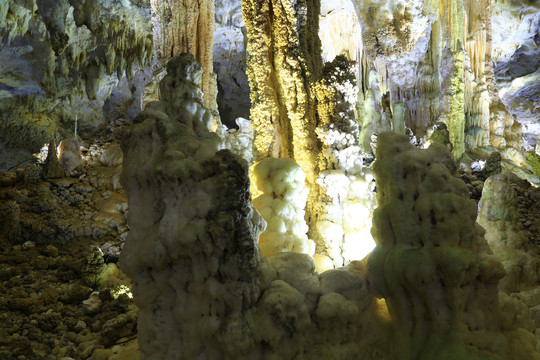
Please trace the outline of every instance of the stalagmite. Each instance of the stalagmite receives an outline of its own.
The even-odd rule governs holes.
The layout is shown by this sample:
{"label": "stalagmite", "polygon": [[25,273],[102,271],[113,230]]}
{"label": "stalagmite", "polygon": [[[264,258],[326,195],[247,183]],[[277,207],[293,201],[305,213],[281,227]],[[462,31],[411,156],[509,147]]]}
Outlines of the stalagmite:
{"label": "stalagmite", "polygon": [[307,238],[308,228],[304,219],[304,210],[309,190],[305,186],[305,175],[300,167],[294,160],[286,158],[266,158],[253,164],[250,169],[251,191],[254,207],[260,212],[267,224],[265,231],[260,234],[259,243],[263,257],[281,252],[296,252],[303,253],[313,256],[315,249],[315,243]]}
{"label": "stalagmite", "polygon": [[[0,344],[0,359],[285,360],[540,360],[540,127],[537,114],[540,91],[540,2],[529,0],[0,0]],[[219,113],[215,109],[212,58],[221,80]],[[156,100],[142,105],[145,85],[159,87]],[[57,148],[51,141],[46,162],[43,141],[64,139]],[[250,84],[254,119],[248,120]],[[132,355],[116,353],[128,342]],[[228,129],[216,121],[226,113]],[[217,43],[211,55],[213,31]]]}
{"label": "stalagmite", "polygon": [[535,351],[536,338],[531,333],[504,322],[498,298],[497,283],[504,274],[503,266],[493,255],[484,237],[484,231],[476,222],[476,208],[469,198],[465,184],[453,176],[456,166],[447,150],[441,144],[432,144],[428,150],[417,150],[409,144],[408,138],[391,133],[379,134],[377,150],[377,160],[374,166],[377,183],[377,196],[379,205],[374,215],[374,236],[378,245],[368,259],[368,276],[374,293],[385,298],[391,315],[400,359],[481,359],[540,358]]}
{"label": "stalagmite", "polygon": [[249,201],[249,181],[245,162],[228,151],[218,151],[219,138],[208,130],[211,119],[210,111],[204,107],[200,84],[204,73],[191,54],[184,54],[171,60],[167,66],[168,73],[160,83],[161,101],[149,103],[136,120],[137,124],[130,128],[122,145],[125,157],[122,176],[122,181],[128,195],[130,232],[120,260],[123,271],[135,280],[134,292],[139,311],[139,342],[142,357],[149,359],[219,358],[228,330],[222,323],[228,317],[241,319],[242,313],[257,297],[254,280],[260,254],[256,242],[259,224]]}

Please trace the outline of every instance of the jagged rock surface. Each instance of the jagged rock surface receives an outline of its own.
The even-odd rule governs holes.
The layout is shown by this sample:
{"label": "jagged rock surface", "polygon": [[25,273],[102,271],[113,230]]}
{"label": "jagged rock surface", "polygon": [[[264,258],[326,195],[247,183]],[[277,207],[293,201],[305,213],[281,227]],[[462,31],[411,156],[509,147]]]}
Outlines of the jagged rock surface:
{"label": "jagged rock surface", "polygon": [[538,111],[540,104],[540,8],[539,3],[531,2],[524,3],[508,1],[498,1],[494,3],[493,14],[493,59],[496,63],[495,72],[499,94],[510,112],[515,115],[518,122],[522,125],[525,150],[529,151],[534,149],[540,137],[540,123],[538,119]]}
{"label": "jagged rock surface", "polygon": [[[56,158],[57,170],[62,172],[51,177],[44,174],[44,166],[33,164],[13,172],[0,173],[0,214],[0,228],[4,230],[0,234],[0,247],[5,248],[27,241],[33,241],[39,244],[67,245],[71,242],[83,239],[101,239],[105,242],[110,241],[118,245],[120,240],[124,240],[127,233],[125,214],[127,209],[127,200],[119,184],[119,179],[122,159],[120,150],[117,144],[116,160],[112,161],[106,155],[114,145],[94,145],[88,153],[83,155],[85,159],[84,163],[73,177],[64,177],[64,170]],[[56,150],[49,153],[55,154]]]}

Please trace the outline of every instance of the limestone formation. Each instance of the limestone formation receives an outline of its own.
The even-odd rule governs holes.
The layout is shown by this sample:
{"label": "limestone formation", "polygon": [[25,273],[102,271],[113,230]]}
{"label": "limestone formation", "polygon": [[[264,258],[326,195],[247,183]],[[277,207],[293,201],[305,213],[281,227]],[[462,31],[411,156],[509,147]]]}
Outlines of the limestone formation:
{"label": "limestone formation", "polygon": [[[248,36],[248,67],[247,71],[251,90],[251,117],[256,133],[254,144],[256,158],[273,157],[292,157],[299,163],[305,173],[311,191],[309,199],[316,199],[316,190],[317,164],[316,155],[319,145],[314,131],[317,123],[317,109],[314,87],[322,68],[322,59],[320,55],[320,41],[317,35],[318,31],[319,0],[292,1],[288,0],[245,0],[241,3]],[[313,200],[307,200],[309,206]]]}
{"label": "limestone formation", "polygon": [[213,71],[213,39],[215,20],[214,1],[210,0],[194,1],[172,0],[151,0],[154,47],[153,72],[157,75],[152,79],[153,83],[146,91],[146,101],[159,100],[158,83],[165,74],[168,60],[183,53],[191,53],[203,67],[201,86],[204,96],[204,105],[212,110],[217,110],[216,97],[217,93],[216,80]]}
{"label": "limestone formation", "polygon": [[479,205],[478,223],[486,229],[486,239],[495,256],[501,261],[505,269],[506,274],[501,280],[499,286],[501,300],[505,313],[504,319],[508,327],[517,326],[534,332],[540,322],[539,311],[540,305],[538,283],[540,276],[540,263],[538,259],[539,234],[538,230],[540,223],[538,219],[539,206],[537,202],[540,193],[537,188],[532,187],[525,181],[510,173],[493,175],[486,180]]}
{"label": "limestone formation", "polygon": [[317,135],[322,145],[318,160],[320,173],[317,183],[320,187],[319,196],[316,212],[316,223],[317,231],[322,240],[318,245],[317,266],[324,255],[339,267],[351,260],[360,260],[371,251],[374,244],[370,235],[371,217],[375,203],[373,193],[370,185],[372,178],[370,170],[363,168],[363,158],[358,139],[360,130],[355,117],[354,105],[357,99],[357,90],[355,76],[350,63],[345,56],[338,56],[331,62],[325,64],[322,77],[316,85],[318,104],[319,123],[316,129]]}
{"label": "limestone formation", "polygon": [[247,59],[246,47],[247,41],[245,24],[242,17],[241,0],[216,1],[216,25],[214,35],[214,48],[213,52],[214,70],[217,76],[218,86],[218,96],[217,100],[221,121],[230,128],[235,127],[234,120],[240,117],[248,119],[250,112],[250,89],[246,73]]}
{"label": "limestone formation", "polygon": [[258,242],[262,255],[266,256],[282,252],[296,252],[303,253],[313,256],[315,249],[315,243],[307,238],[308,227],[304,219],[304,210],[309,190],[305,186],[305,175],[299,165],[293,159],[279,158],[266,158],[253,164],[250,169],[251,191],[253,205],[261,214],[267,224],[265,229],[261,234]]}
{"label": "limestone formation", "polygon": [[43,170],[42,175],[45,180],[50,179],[56,179],[61,178],[65,176],[65,171],[59,162],[57,154],[56,142],[54,139],[49,142],[48,150],[49,148],[48,153],[43,166]]}
{"label": "limestone formation", "polygon": [[[201,70],[190,55],[185,54],[169,62],[169,73],[162,81],[162,101],[148,104],[123,141],[124,158],[123,180],[129,199],[129,237],[121,256],[121,268],[135,281],[134,290],[135,301],[139,309],[139,342],[142,358],[163,359],[197,358],[254,359],[291,358],[300,354],[310,357],[334,353],[340,358],[378,354],[384,339],[384,321],[374,311],[376,304],[367,290],[362,263],[356,263],[337,271],[318,275],[311,257],[305,254],[282,253],[261,259],[256,242],[260,225],[249,201],[247,170],[242,160],[227,151],[218,151],[218,138],[208,131],[209,111],[203,107],[198,86]],[[337,321],[345,325],[346,333],[338,337],[332,325]],[[272,193],[280,194],[286,183],[274,182]],[[269,192],[265,177],[260,177],[256,185]],[[325,330],[317,336],[319,326]]]}
{"label": "limestone formation", "polygon": [[458,160],[468,149],[496,147],[506,160],[517,162],[510,149],[520,148],[520,126],[510,114],[499,98],[495,85],[495,75],[492,63],[492,38],[506,30],[499,28],[492,28],[493,8],[501,3],[489,0],[478,1],[462,0],[442,1],[374,2],[370,0],[357,0],[356,3],[363,34],[363,59],[359,63],[359,71],[363,92],[360,97],[360,105],[370,109],[362,118],[363,128],[362,138],[369,137],[374,128],[380,128],[378,112],[384,110],[383,94],[389,93],[392,110],[399,104],[404,104],[404,117],[407,127],[411,128],[418,139],[422,139],[426,133],[438,121],[443,121],[448,128],[454,157]]}
{"label": "limestone formation", "polygon": [[[362,163],[357,138],[358,126],[355,118],[356,90],[354,72],[350,72],[348,59],[340,57],[323,69],[319,38],[317,38],[319,1],[246,1],[241,3],[248,34],[248,66],[247,70],[251,91],[251,117],[255,132],[254,144],[255,158],[276,157],[291,157],[300,165],[306,176],[306,183],[309,193],[305,212],[309,236],[317,245],[317,252],[339,265],[343,265],[343,235],[332,235],[334,244],[330,245],[330,233],[339,230],[343,234],[354,227],[344,230],[343,215],[329,216],[328,203],[333,203],[337,209],[350,192],[348,186],[339,195],[343,200],[330,199],[329,193],[330,179],[324,172],[335,170],[349,172],[351,176],[361,173]],[[357,200],[351,198],[351,203]]]}
{"label": "limestone formation", "polygon": [[[535,144],[540,138],[540,128],[535,111],[534,99],[538,97],[540,89],[538,85],[538,61],[540,53],[540,48],[538,40],[538,34],[540,22],[540,4],[532,2],[495,1],[492,7],[492,59],[495,64],[495,79],[494,90],[497,91],[502,101],[509,111],[516,116],[516,120],[522,125],[524,149],[528,151],[533,150]],[[515,130],[507,128],[499,128],[499,132],[505,129],[505,135]]]}
{"label": "limestone formation", "polygon": [[67,140],[65,139],[60,142],[58,149],[59,149],[58,159],[61,165],[68,174],[74,170],[82,164],[82,159],[80,154],[79,143],[74,140]]}
{"label": "limestone formation", "polygon": [[453,176],[455,165],[450,155],[441,144],[432,144],[428,150],[419,151],[409,144],[407,137],[384,132],[378,137],[377,160],[374,166],[377,183],[377,197],[379,205],[374,214],[374,237],[378,245],[368,259],[368,276],[374,293],[385,298],[390,312],[400,359],[490,359],[520,357],[540,358],[535,349],[536,340],[533,335],[504,322],[497,294],[497,283],[504,275],[502,264],[494,257],[484,237],[484,230],[475,222],[476,214],[474,203],[469,200],[465,184]]}
{"label": "limestone formation", "polygon": [[143,358],[166,359],[207,357],[216,359],[225,344],[220,339],[225,319],[243,318],[242,311],[255,300],[254,273],[258,263],[259,251],[254,240],[257,236],[258,224],[249,201],[249,182],[245,163],[227,150],[218,152],[218,137],[209,131],[211,113],[204,105],[199,85],[202,79],[202,68],[189,53],[171,59],[167,67],[168,73],[161,82],[161,101],[149,103],[136,120],[137,124],[128,130],[123,146],[124,156],[123,181],[129,200],[130,235],[121,257],[122,268],[136,283],[134,290],[136,302],[139,309],[139,342]]}
{"label": "limestone formation", "polygon": [[[540,125],[538,121],[540,4],[529,0],[0,0],[0,359],[108,359],[112,360],[207,359],[252,360],[300,359],[325,360],[540,359],[540,179]],[[214,102],[217,90],[213,66],[219,81],[219,108]],[[48,141],[64,139],[58,148]]]}

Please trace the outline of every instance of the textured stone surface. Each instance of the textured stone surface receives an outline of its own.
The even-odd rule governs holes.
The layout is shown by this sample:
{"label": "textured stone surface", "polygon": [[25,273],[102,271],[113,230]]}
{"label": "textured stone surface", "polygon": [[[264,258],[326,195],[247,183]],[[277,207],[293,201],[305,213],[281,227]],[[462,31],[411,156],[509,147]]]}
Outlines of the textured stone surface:
{"label": "textured stone surface", "polygon": [[[5,248],[28,241],[33,241],[39,244],[65,245],[81,239],[101,239],[105,242],[110,241],[116,244],[125,239],[127,232],[125,215],[127,208],[126,197],[118,186],[121,162],[113,164],[101,162],[90,155],[84,155],[84,161],[75,177],[64,177],[64,170],[56,159],[56,175],[46,174],[45,165],[30,165],[13,173],[1,173],[0,178],[7,179],[0,185],[0,197],[2,203],[0,207],[0,228],[5,229],[0,234],[0,247]],[[50,159],[57,158],[52,150]],[[93,149],[102,149],[97,143]]]}

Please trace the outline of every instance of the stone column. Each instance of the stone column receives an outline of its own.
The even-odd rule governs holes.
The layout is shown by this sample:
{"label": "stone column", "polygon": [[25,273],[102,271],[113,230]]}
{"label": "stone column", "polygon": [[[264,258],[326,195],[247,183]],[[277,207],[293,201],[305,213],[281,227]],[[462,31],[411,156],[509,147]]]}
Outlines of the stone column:
{"label": "stone column", "polygon": [[374,168],[377,184],[377,195],[379,206],[374,213],[373,234],[378,245],[368,260],[368,277],[375,295],[385,297],[391,316],[398,359],[481,359],[538,358],[534,348],[536,339],[524,329],[504,328],[497,286],[504,273],[502,265],[492,253],[484,237],[484,231],[476,222],[476,206],[469,198],[465,183],[453,176],[456,166],[451,155],[442,144],[432,144],[428,150],[419,150],[410,145],[407,137],[388,132],[378,136],[377,159]]}

